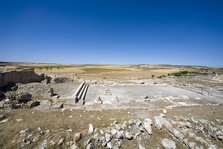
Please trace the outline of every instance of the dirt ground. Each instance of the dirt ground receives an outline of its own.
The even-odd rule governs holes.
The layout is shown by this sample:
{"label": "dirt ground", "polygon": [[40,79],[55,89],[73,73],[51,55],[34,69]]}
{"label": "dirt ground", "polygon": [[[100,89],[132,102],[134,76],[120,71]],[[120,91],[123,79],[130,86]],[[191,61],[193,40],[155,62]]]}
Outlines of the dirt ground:
{"label": "dirt ground", "polygon": [[[109,133],[116,120],[118,124],[123,124],[132,120],[139,120],[143,122],[145,118],[149,118],[153,121],[152,130],[153,134],[142,133],[140,137],[129,140],[123,138],[121,148],[128,149],[132,149],[139,148],[139,144],[147,148],[163,148],[161,141],[164,137],[173,140],[176,144],[176,148],[193,148],[186,145],[165,128],[160,130],[155,125],[155,117],[160,115],[172,123],[174,127],[180,130],[179,124],[190,122],[194,127],[187,127],[189,134],[185,134],[185,138],[188,139],[191,144],[195,143],[200,149],[209,147],[213,145],[218,148],[223,148],[223,143],[221,139],[213,138],[205,131],[201,132],[197,131],[197,125],[192,123],[191,119],[195,118],[199,121],[206,120],[215,126],[219,129],[223,128],[223,84],[222,69],[218,68],[198,67],[183,66],[135,65],[116,66],[110,65],[67,65],[45,64],[14,64],[0,69],[10,69],[14,67],[33,67],[37,73],[43,73],[52,77],[67,77],[73,80],[69,82],[43,84],[45,82],[24,84],[18,84],[18,91],[26,91],[33,95],[33,100],[37,100],[41,102],[39,106],[32,108],[11,109],[7,108],[0,109],[0,113],[3,117],[0,123],[0,148],[41,148],[44,144],[46,148],[71,148],[74,143],[75,134],[80,132],[83,136],[82,139],[75,144],[80,148],[87,148],[85,142],[89,137],[88,130],[89,124],[93,124],[95,129],[94,133],[91,137],[95,139],[101,130]],[[83,81],[90,85],[87,92],[84,106],[81,101],[75,103],[74,93],[78,87]],[[198,72],[196,74],[176,77],[174,76],[168,76],[168,74],[176,73],[182,71]],[[53,88],[55,94],[60,96],[58,98],[45,96],[45,90],[49,88]],[[55,103],[63,103],[64,107],[59,109],[51,108],[48,101]],[[202,137],[207,143],[202,143],[194,138]],[[103,104],[94,101],[99,96]],[[95,148],[105,148],[100,145]],[[20,132],[27,129],[25,134]],[[35,142],[33,140],[37,137],[39,137]],[[118,141],[113,139],[112,143],[115,144],[113,141]],[[43,107],[49,106],[47,109]],[[27,144],[27,140],[31,140]],[[91,144],[96,144],[92,141]]]}
{"label": "dirt ground", "polygon": [[[9,112],[1,111],[1,115],[2,114],[6,115],[9,120],[7,123],[0,125],[0,136],[1,148],[18,148],[18,145],[16,141],[14,141],[18,139],[18,134],[22,129],[28,128],[31,132],[36,133],[38,127],[44,130],[51,130],[51,134],[55,139],[59,139],[61,137],[65,137],[68,141],[73,139],[74,132],[78,132],[82,132],[84,136],[87,135],[88,124],[91,123],[98,129],[102,129],[110,126],[111,123],[115,120],[122,122],[126,120],[135,119],[142,119],[146,117],[151,117],[158,115],[162,110],[138,109],[129,109],[105,110],[98,111],[100,110],[64,110],[66,111],[58,110],[40,111],[23,109],[19,110],[14,110]],[[175,108],[168,111],[167,118],[175,118],[176,116],[180,116],[186,118],[196,117],[203,118],[219,123],[216,119],[223,120],[223,106],[199,106],[197,107],[185,107]],[[159,144],[159,140],[163,137],[172,138],[168,133],[164,131],[160,131],[155,128],[153,130],[153,136],[144,143],[146,147],[151,148],[161,147]],[[138,143],[128,142],[128,140],[122,148],[137,148]],[[66,131],[71,128],[74,131],[70,137]],[[223,147],[222,141],[213,141],[221,147]],[[49,136],[45,135],[39,142],[40,143]],[[38,143],[28,147],[33,148],[38,147]],[[16,119],[22,119],[23,121],[17,123]],[[181,144],[177,144],[179,148],[184,148]],[[63,148],[67,148],[64,145]],[[53,146],[49,148],[54,148]]]}

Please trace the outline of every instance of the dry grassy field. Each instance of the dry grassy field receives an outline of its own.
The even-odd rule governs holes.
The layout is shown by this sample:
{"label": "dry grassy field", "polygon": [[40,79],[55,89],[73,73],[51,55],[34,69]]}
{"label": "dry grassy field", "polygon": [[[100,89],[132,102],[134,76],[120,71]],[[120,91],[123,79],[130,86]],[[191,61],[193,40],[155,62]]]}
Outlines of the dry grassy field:
{"label": "dry grassy field", "polygon": [[155,78],[159,78],[164,76],[168,76],[168,74],[177,73],[183,71],[193,72],[200,73],[216,73],[223,72],[223,70],[218,68],[201,67],[191,66],[184,66],[162,65],[73,65],[51,64],[42,64],[22,63],[12,63],[14,64],[9,64],[2,68],[6,68],[8,69],[16,67],[25,67],[34,68],[36,72],[40,73],[51,74],[77,74],[81,77],[91,79],[91,78],[108,79],[140,79]]}

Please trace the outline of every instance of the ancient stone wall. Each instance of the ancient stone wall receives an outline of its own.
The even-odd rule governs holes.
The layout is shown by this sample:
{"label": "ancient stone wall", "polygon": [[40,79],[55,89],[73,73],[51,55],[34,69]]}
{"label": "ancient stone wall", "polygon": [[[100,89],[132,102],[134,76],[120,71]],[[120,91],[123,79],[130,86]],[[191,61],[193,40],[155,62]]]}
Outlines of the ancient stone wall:
{"label": "ancient stone wall", "polygon": [[0,87],[4,87],[5,86],[9,84],[7,83],[23,83],[38,82],[42,81],[44,78],[44,76],[43,75],[39,75],[34,72],[34,69],[28,68],[22,68],[24,69],[19,69],[4,71],[0,72]]}

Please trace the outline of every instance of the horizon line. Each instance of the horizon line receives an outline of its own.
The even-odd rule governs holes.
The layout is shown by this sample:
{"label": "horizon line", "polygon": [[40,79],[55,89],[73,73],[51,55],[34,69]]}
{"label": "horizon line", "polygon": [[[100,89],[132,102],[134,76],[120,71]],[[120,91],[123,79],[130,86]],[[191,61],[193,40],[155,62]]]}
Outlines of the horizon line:
{"label": "horizon line", "polygon": [[13,61],[0,61],[0,64],[5,63],[23,63],[38,64],[50,64],[65,65],[155,65],[159,66],[157,65],[166,66],[178,66],[191,67],[189,66],[198,67],[202,67],[217,68],[223,68],[223,66],[214,66],[200,65],[194,64],[190,65],[186,64],[163,64],[159,63],[161,64],[157,63],[156,64],[152,63],[125,63],[121,64],[107,63],[60,63],[54,62],[56,63],[48,62],[29,62]]}

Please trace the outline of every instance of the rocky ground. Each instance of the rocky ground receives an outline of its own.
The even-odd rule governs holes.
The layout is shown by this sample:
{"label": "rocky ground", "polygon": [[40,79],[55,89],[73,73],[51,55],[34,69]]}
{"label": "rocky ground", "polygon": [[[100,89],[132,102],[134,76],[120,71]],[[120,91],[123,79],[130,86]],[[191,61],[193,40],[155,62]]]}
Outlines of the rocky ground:
{"label": "rocky ground", "polygon": [[157,79],[129,80],[83,80],[90,85],[87,93],[84,106],[82,100],[75,104],[74,95],[75,91],[83,79],[77,79],[62,77],[49,78],[40,83],[17,84],[4,89],[0,93],[0,148],[85,148],[89,149],[98,148],[126,148],[130,149],[159,148],[172,149],[176,148],[203,149],[207,148],[212,149],[219,148],[223,148],[223,105],[222,81],[221,77],[211,76],[196,76],[195,81],[190,77],[169,77]]}

